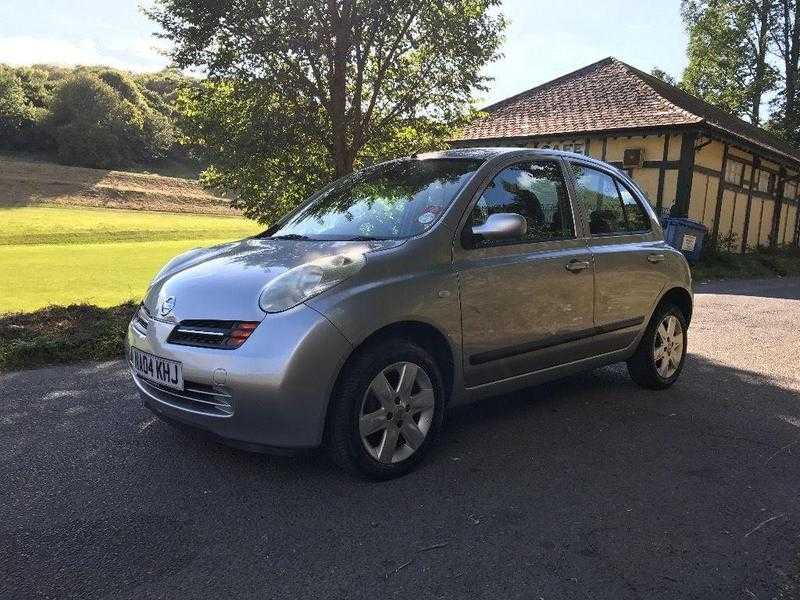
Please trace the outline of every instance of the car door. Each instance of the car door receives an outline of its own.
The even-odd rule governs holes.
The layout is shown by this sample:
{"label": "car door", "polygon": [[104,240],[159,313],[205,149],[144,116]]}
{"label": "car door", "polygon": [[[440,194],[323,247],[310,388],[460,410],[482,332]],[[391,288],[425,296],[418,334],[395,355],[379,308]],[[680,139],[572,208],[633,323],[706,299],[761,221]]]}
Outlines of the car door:
{"label": "car door", "polygon": [[658,249],[664,243],[655,230],[651,211],[645,209],[643,202],[647,201],[628,183],[611,169],[605,169],[595,164],[572,160],[571,165],[578,207],[589,228],[589,246],[593,255],[595,274],[595,302],[596,352],[601,353],[620,349],[629,345],[634,339],[666,282],[662,261],[664,257]]}
{"label": "car door", "polygon": [[[521,160],[503,166],[477,194],[467,209],[460,234],[454,244],[454,264],[459,276],[465,384],[471,387],[528,373],[577,358],[568,347],[571,341],[586,335],[593,327],[593,268],[586,240],[576,228],[573,208],[564,175],[564,164],[557,158],[549,160]],[[515,239],[492,242],[471,235],[472,227],[483,224],[492,213],[516,213],[526,218],[527,234]]]}

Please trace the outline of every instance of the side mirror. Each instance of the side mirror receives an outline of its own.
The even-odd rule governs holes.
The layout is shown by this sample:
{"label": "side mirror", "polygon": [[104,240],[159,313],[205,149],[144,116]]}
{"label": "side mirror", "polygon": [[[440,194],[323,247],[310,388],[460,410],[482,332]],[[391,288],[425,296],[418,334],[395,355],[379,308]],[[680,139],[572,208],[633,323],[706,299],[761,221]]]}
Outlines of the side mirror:
{"label": "side mirror", "polygon": [[513,213],[494,213],[489,216],[484,224],[472,228],[472,235],[479,236],[486,240],[497,241],[514,239],[523,237],[527,231],[527,221],[523,216]]}

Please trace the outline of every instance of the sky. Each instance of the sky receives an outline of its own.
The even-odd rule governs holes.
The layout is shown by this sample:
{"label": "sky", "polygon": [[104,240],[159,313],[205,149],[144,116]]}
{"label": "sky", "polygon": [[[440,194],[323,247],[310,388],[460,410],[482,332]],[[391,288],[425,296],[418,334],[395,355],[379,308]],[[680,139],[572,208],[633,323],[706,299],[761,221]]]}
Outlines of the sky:
{"label": "sky", "polygon": [[[486,68],[486,74],[494,78],[487,93],[478,98],[479,106],[497,101],[609,56],[613,56],[647,72],[656,66],[678,78],[685,65],[686,35],[681,24],[679,10],[680,0],[504,0],[503,11],[509,21],[501,58]],[[137,71],[152,71],[165,67],[169,61],[158,51],[165,48],[165,42],[152,36],[159,28],[140,12],[140,5],[150,5],[150,0],[0,0],[0,63],[19,65],[42,63],[70,65],[100,64]]]}

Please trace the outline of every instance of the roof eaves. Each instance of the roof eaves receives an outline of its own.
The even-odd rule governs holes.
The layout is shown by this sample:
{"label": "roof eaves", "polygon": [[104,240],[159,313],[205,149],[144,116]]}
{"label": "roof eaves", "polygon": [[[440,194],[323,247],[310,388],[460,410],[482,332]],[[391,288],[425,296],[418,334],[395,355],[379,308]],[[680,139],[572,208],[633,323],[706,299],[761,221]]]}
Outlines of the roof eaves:
{"label": "roof eaves", "polygon": [[[699,119],[698,123],[729,136],[733,136],[749,146],[755,146],[784,157],[796,162],[800,162],[800,151],[796,151],[786,142],[763,129],[726,112],[704,100],[621,61],[612,59],[624,66],[630,72],[641,79],[657,93],[679,109],[695,116]],[[712,115],[717,114],[721,121],[729,120],[743,131],[736,131],[722,123],[718,123],[703,115],[699,115],[693,110],[679,102],[684,97],[691,102],[698,103],[704,110]],[[664,96],[664,88],[668,91],[670,96],[677,96],[677,98]],[[765,138],[765,141],[757,140],[755,136]]]}
{"label": "roof eaves", "polygon": [[447,139],[448,142],[482,142],[494,140],[503,141],[522,141],[540,138],[553,138],[587,136],[594,136],[606,134],[612,135],[617,134],[621,136],[630,135],[640,132],[648,133],[666,130],[683,130],[700,125],[703,121],[698,117],[696,121],[654,125],[608,128],[583,129],[566,131],[560,130],[547,131],[538,133],[509,136],[491,136],[467,138],[460,137]]}
{"label": "roof eaves", "polygon": [[745,149],[756,147],[767,153],[791,162],[797,167],[800,167],[800,153],[796,154],[782,150],[778,147],[754,140],[715,123],[703,120],[701,124],[707,128],[719,134],[722,138],[737,142]]}

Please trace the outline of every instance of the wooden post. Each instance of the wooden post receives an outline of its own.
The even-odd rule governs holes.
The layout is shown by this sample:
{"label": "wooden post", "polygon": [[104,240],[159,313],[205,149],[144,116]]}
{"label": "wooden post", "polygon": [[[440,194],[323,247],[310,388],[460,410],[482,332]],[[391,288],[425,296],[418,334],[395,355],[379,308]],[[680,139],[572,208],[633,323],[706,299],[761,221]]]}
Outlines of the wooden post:
{"label": "wooden post", "polygon": [[796,248],[800,248],[800,200],[795,196],[795,214],[794,235],[793,244]]}
{"label": "wooden post", "polygon": [[695,153],[695,144],[697,137],[697,131],[693,130],[683,132],[682,136],[679,165],[679,169],[676,193],[676,203],[678,216],[687,217],[690,205]]}
{"label": "wooden post", "polygon": [[729,147],[726,142],[724,146],[722,162],[717,193],[716,203],[712,231],[712,239],[715,244],[717,243],[719,231],[719,222],[721,214],[721,209],[724,192],[725,178],[726,173]]}
{"label": "wooden post", "polygon": [[660,219],[663,203],[663,193],[665,181],[666,165],[669,155],[670,133],[665,133],[662,160],[659,170],[659,175],[656,202],[657,200],[657,212]]}
{"label": "wooden post", "polygon": [[785,167],[781,166],[779,170],[776,194],[774,201],[773,219],[770,236],[770,247],[775,247],[777,244],[779,233],[779,228],[785,187],[786,171]]}

